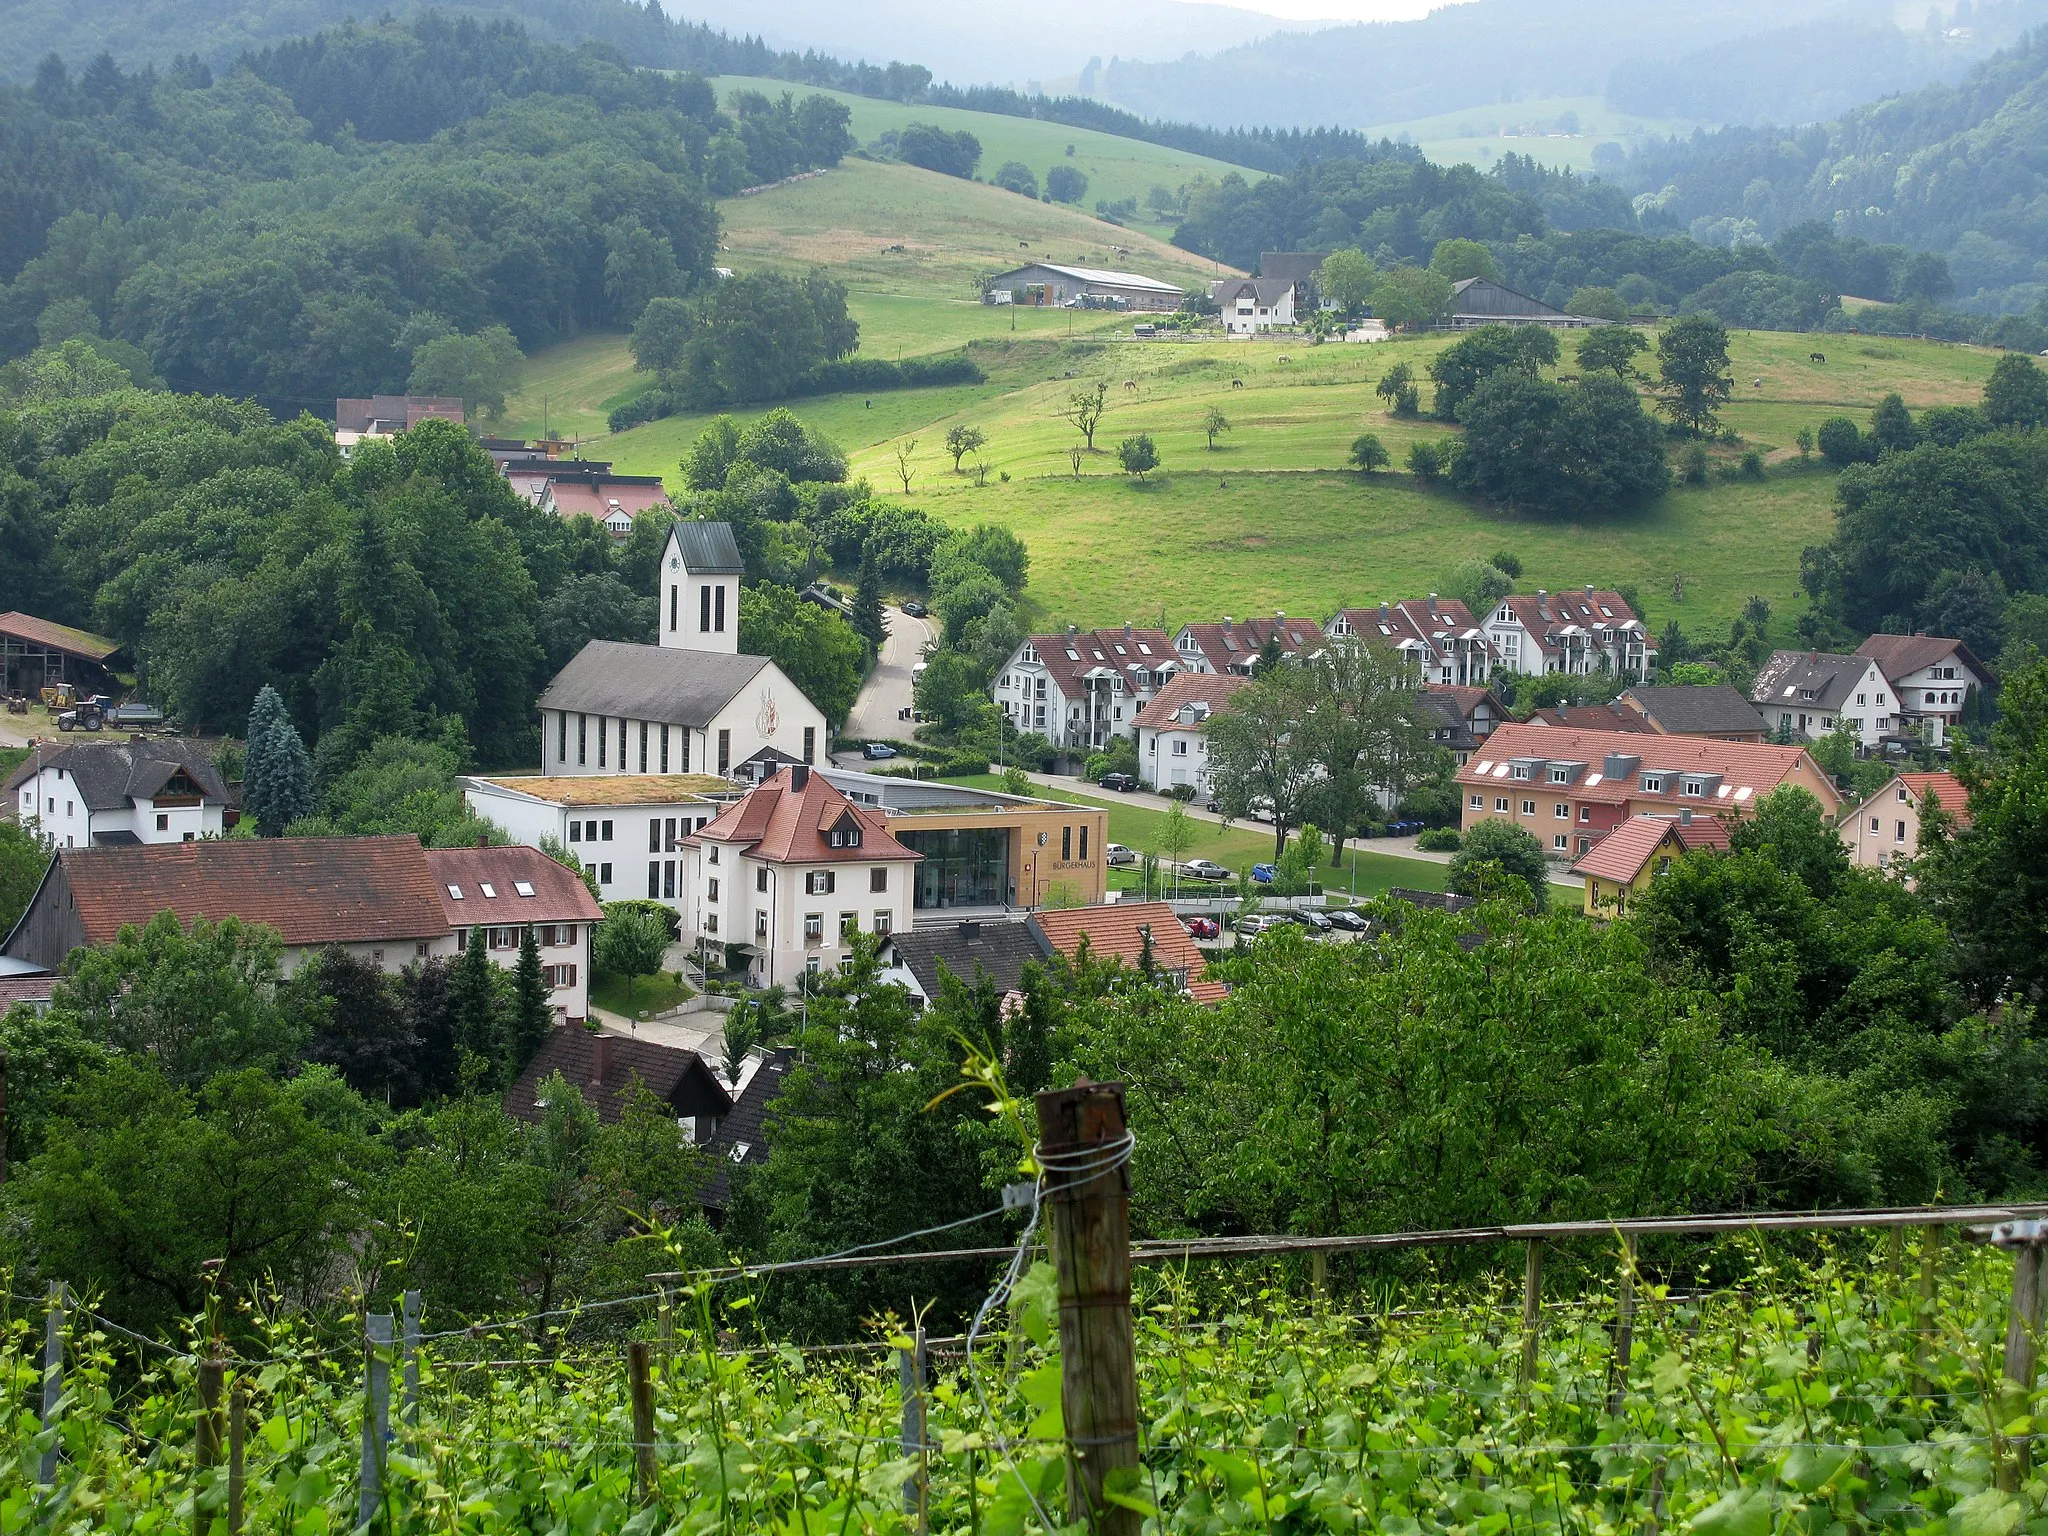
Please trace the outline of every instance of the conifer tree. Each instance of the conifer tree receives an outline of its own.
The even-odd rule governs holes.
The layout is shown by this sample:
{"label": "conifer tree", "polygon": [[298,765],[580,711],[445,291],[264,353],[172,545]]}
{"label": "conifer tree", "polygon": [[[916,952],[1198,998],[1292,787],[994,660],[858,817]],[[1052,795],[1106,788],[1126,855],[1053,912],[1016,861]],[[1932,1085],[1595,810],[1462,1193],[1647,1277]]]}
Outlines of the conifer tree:
{"label": "conifer tree", "polygon": [[251,707],[247,729],[243,798],[244,811],[255,821],[260,836],[278,837],[291,822],[314,811],[311,764],[305,747],[276,688],[265,684]]}
{"label": "conifer tree", "polygon": [[886,624],[881,596],[879,571],[871,554],[864,552],[862,557],[851,625],[874,652],[879,653],[886,636]]}
{"label": "conifer tree", "polygon": [[515,971],[515,1002],[506,1068],[506,1076],[516,1075],[542,1046],[553,1023],[553,1012],[549,988],[544,977],[535,929],[529,924],[523,931],[518,962]]}
{"label": "conifer tree", "polygon": [[[451,987],[457,1049],[465,1058],[474,1057],[495,1068],[502,1054],[496,992],[486,945],[486,929],[477,927],[470,929],[467,946],[455,967]],[[465,1060],[465,1077],[470,1068]]]}

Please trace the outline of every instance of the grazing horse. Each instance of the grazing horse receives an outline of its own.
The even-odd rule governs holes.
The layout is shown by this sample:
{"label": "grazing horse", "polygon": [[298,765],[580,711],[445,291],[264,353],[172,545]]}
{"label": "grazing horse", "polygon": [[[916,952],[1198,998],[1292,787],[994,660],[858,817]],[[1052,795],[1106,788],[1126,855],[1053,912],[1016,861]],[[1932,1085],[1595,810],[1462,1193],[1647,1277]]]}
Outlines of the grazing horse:
{"label": "grazing horse", "polygon": [[1278,364],[1288,364],[1291,360],[1289,356],[1285,355],[1280,355],[1277,359]]}
{"label": "grazing horse", "polygon": [[1233,378],[1230,385],[1234,389],[1243,389],[1245,386],[1241,378]]}
{"label": "grazing horse", "polygon": [[1810,353],[1809,360],[1814,363],[1819,364],[1825,364],[1826,360],[1824,353],[1817,351]]}
{"label": "grazing horse", "polygon": [[1764,381],[1760,376],[1753,379],[1753,387],[1760,389],[1763,385]]}
{"label": "grazing horse", "polygon": [[1134,391],[1138,389],[1138,383],[1133,379],[1128,379],[1123,382],[1123,388],[1127,391]]}

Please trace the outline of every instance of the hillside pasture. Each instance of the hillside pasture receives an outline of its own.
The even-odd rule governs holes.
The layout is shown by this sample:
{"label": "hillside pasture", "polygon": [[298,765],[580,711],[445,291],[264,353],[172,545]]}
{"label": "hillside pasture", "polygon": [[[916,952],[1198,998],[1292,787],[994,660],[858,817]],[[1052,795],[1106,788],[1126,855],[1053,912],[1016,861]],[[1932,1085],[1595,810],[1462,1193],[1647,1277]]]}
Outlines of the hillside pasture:
{"label": "hillside pasture", "polygon": [[[983,148],[975,173],[986,181],[1009,160],[1028,165],[1042,188],[1048,171],[1057,164],[1076,168],[1089,178],[1084,206],[1091,211],[1097,201],[1138,200],[1139,213],[1127,234],[1143,229],[1156,234],[1170,233],[1170,224],[1157,224],[1144,202],[1151,187],[1162,186],[1174,193],[1198,177],[1216,180],[1233,173],[1252,183],[1265,174],[1201,155],[1097,131],[1030,119],[929,105],[914,105],[827,91],[822,93],[845,104],[852,113],[851,132],[865,146],[887,131],[900,132],[914,122],[973,134]],[[726,75],[712,81],[723,103],[735,89],[755,90],[772,97],[793,89],[788,82]],[[812,87],[801,87],[798,95],[812,95]],[[1022,203],[1015,194],[1001,193]]]}

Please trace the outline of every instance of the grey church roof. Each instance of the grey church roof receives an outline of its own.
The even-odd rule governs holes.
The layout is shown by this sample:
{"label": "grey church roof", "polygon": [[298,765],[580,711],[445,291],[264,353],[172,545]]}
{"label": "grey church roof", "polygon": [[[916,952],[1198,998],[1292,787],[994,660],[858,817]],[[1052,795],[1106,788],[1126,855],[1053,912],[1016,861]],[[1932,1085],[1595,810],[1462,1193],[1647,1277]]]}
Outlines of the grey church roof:
{"label": "grey church roof", "polygon": [[723,522],[677,522],[674,531],[685,566],[694,574],[744,574],[744,563],[730,524]]}
{"label": "grey church roof", "polygon": [[715,653],[592,639],[556,676],[538,701],[539,707],[692,727],[705,727],[771,664],[766,657]]}

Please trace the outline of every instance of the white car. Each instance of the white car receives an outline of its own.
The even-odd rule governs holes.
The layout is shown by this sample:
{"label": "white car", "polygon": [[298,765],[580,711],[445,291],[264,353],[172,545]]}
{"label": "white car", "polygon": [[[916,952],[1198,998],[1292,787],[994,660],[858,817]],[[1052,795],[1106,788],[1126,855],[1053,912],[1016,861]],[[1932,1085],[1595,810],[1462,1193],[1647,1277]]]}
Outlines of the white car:
{"label": "white car", "polygon": [[1105,862],[1111,866],[1118,866],[1134,864],[1138,861],[1138,855],[1127,846],[1119,843],[1111,842],[1105,846]]}
{"label": "white car", "polygon": [[1214,881],[1224,881],[1231,878],[1231,871],[1209,860],[1197,858],[1186,862],[1182,867],[1182,871],[1185,876],[1196,879]]}

